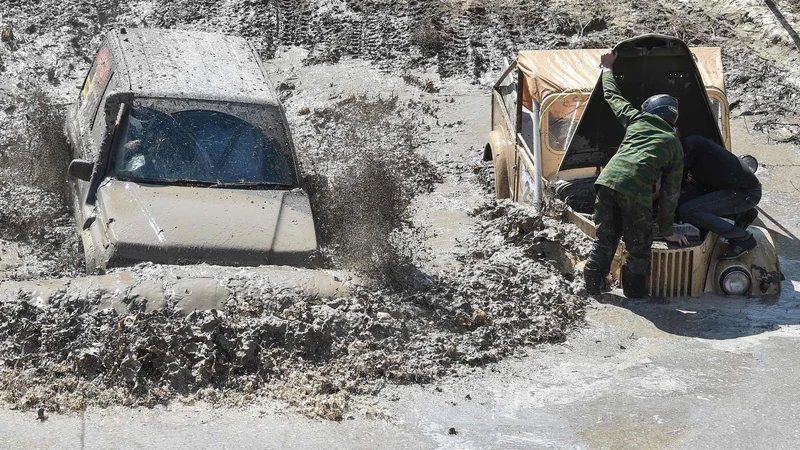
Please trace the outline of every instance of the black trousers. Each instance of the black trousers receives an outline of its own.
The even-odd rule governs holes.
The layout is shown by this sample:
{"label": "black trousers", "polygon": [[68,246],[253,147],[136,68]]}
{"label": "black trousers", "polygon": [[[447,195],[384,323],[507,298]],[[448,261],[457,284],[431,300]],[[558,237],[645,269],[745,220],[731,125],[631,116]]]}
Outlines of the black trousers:
{"label": "black trousers", "polygon": [[709,230],[729,240],[738,240],[747,238],[750,233],[721,218],[731,216],[732,217],[756,207],[761,198],[761,188],[734,190],[733,189],[704,192],[692,187],[682,194],[679,200],[679,214],[684,221],[696,226],[701,229]]}
{"label": "black trousers", "polygon": [[652,206],[646,206],[638,203],[632,198],[624,195],[604,186],[597,186],[594,221],[596,228],[596,238],[586,264],[586,269],[597,271],[604,276],[608,274],[615,253],[621,237],[624,240],[628,254],[625,266],[630,273],[636,275],[649,275],[651,259],[651,248],[653,237],[653,217]]}

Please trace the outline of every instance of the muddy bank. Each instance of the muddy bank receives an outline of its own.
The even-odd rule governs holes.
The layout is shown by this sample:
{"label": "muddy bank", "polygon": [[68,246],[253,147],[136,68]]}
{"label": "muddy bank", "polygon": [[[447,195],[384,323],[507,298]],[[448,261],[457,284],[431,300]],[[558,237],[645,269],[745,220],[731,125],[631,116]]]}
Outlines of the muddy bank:
{"label": "muddy bank", "polygon": [[[507,203],[498,203],[475,211],[486,221],[470,244],[473,252],[462,257],[463,277],[434,279],[427,288],[404,292],[380,291],[354,287],[351,295],[337,290],[326,297],[277,287],[253,271],[243,270],[225,277],[209,278],[210,285],[193,300],[205,302],[217,310],[190,312],[180,307],[197,279],[183,283],[179,277],[165,275],[179,270],[150,265],[133,272],[132,277],[148,277],[121,294],[122,300],[109,305],[106,295],[114,289],[92,289],[80,280],[42,295],[31,289],[15,289],[15,298],[0,303],[0,353],[5,370],[0,380],[1,397],[14,407],[72,411],[90,405],[151,405],[178,399],[241,404],[263,394],[284,400],[305,413],[336,420],[343,418],[353,396],[377,393],[385,383],[425,383],[470,366],[480,366],[521,351],[525,345],[563,338],[571,323],[582,316],[585,300],[578,292],[575,262],[585,256],[587,242],[576,228],[552,217],[536,215]],[[156,309],[146,302],[160,291],[167,300]]]}

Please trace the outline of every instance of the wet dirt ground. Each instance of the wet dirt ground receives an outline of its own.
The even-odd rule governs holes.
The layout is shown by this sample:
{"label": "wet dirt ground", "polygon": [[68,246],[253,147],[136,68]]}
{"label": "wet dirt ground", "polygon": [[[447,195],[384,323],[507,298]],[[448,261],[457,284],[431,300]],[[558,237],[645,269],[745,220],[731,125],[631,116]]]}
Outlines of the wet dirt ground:
{"label": "wet dirt ground", "polygon": [[[37,209],[36,197],[59,199],[58,185],[48,192],[31,169],[29,176],[13,167],[49,140],[38,137],[30,142],[20,126],[33,115],[24,98],[26,85],[3,84],[3,89],[15,94],[3,112],[19,128],[4,130],[7,192],[34,192],[25,203],[8,194],[1,229],[10,243],[3,292],[2,359],[7,369],[0,378],[3,400],[13,407],[52,412],[79,410],[92,405],[152,406],[178,399],[242,405],[262,396],[282,400],[287,407],[310,416],[336,420],[371,412],[371,397],[388,383],[424,383],[514,354],[523,345],[559,339],[582,314],[586,299],[579,297],[570,258],[584,257],[588,240],[562,219],[536,215],[512,205],[498,205],[485,193],[473,172],[480,164],[475,135],[462,131],[482,121],[483,88],[460,80],[440,80],[435,70],[389,73],[366,61],[350,60],[336,64],[314,57],[314,48],[284,47],[271,49],[268,69],[284,101],[315,209],[324,250],[334,271],[320,271],[315,279],[334,277],[344,290],[292,289],[255,270],[191,266],[183,268],[146,264],[93,278],[79,277],[80,255],[71,239],[61,239],[55,251],[42,245],[54,221],[69,221],[65,208]],[[18,10],[15,38],[6,44],[7,73],[21,73],[42,63],[29,56],[48,39],[42,29],[83,8],[62,13],[46,10],[40,23]],[[59,64],[48,92],[54,97],[75,95],[64,84],[79,84],[80,70]],[[461,220],[462,243],[451,239],[427,244],[437,236],[450,236],[454,227],[427,213],[452,207]],[[75,49],[58,42],[54,52],[79,64]],[[77,33],[72,45],[98,40],[83,31],[67,28],[58,32]],[[470,98],[471,115],[450,107],[461,98]],[[52,177],[63,177],[63,168],[54,163]],[[41,218],[30,227],[21,218]]]}
{"label": "wet dirt ground", "polygon": [[[253,332],[288,331],[280,352],[258,357],[257,369],[236,374],[199,367],[201,389],[184,394],[167,386],[181,377],[142,377],[138,382],[150,395],[132,394],[125,382],[136,362],[152,363],[152,356],[119,354],[106,365],[122,370],[86,381],[86,372],[68,370],[58,383],[32,370],[5,371],[5,402],[24,411],[3,410],[0,446],[64,448],[206,446],[213,440],[240,447],[359,448],[505,447],[510,448],[753,448],[764,442],[786,449],[795,440],[792,348],[796,348],[800,225],[796,215],[798,150],[795,143],[800,80],[790,34],[761,6],[743,13],[736,2],[686,2],[640,9],[631,2],[601,2],[588,10],[570,2],[548,6],[526,4],[531,31],[503,13],[503,4],[443,11],[410,2],[398,21],[360,16],[387,3],[379,2],[321,2],[326,8],[287,7],[224,2],[195,13],[180,3],[168,6],[150,2],[111,3],[93,8],[68,5],[61,13],[25,8],[12,11],[20,48],[3,47],[4,75],[34,72],[55,105],[70,100],[98,41],[92,32],[114,23],[220,30],[251,37],[270,63],[269,71],[280,88],[306,168],[321,173],[330,166],[312,167],[328,153],[339,156],[335,131],[353,125],[340,117],[333,128],[320,121],[356,102],[369,107],[393,97],[399,106],[381,119],[375,129],[391,138],[379,150],[413,176],[415,188],[408,207],[420,285],[434,288],[421,295],[390,295],[372,287],[351,298],[337,294],[321,301],[275,296],[267,276],[205,267],[187,269],[207,282],[213,297],[232,301],[221,320],[228,329],[193,332],[207,348],[195,354],[219,358],[217,343],[229,338],[244,351]],[[605,46],[646,29],[680,34],[693,45],[723,45],[736,151],[757,155],[765,188],[761,219],[774,235],[785,274],[784,293],[777,303],[707,297],[660,304],[614,298],[586,304],[564,255],[584,256],[587,242],[575,230],[551,218],[539,223],[526,212],[491,200],[475,176],[489,124],[487,87],[503,57],[514,48]],[[52,306],[69,308],[45,320],[45,334],[69,323],[81,343],[104,342],[100,331],[132,317],[125,343],[134,353],[147,348],[154,333],[172,334],[179,324],[211,329],[219,319],[206,312],[180,321],[158,314],[135,325],[151,294],[176,307],[174,268],[147,265],[113,275],[138,280],[120,296],[92,297],[92,309],[110,300],[113,312],[71,316],[82,282],[56,291]],[[47,276],[80,277],[78,264],[54,265],[76,250],[65,229],[34,223],[35,237],[8,235],[6,279],[33,280],[33,288]],[[13,126],[2,129],[4,163],[29,120],[26,96],[33,84],[3,82],[3,118]],[[94,355],[52,357],[54,353],[21,354],[27,339],[5,338],[4,360],[80,367]],[[533,237],[563,244],[556,254],[530,259],[523,251]],[[410,166],[400,154],[410,149],[434,168]],[[4,317],[14,319],[15,302],[39,298],[26,294],[3,304]],[[797,25],[798,7],[778,1],[788,19]],[[345,345],[323,346],[323,359],[308,358],[324,344],[341,340]],[[505,308],[525,298],[523,315]],[[343,420],[337,423],[308,420],[297,414]],[[48,209],[56,222],[66,216],[55,207]],[[166,405],[147,410],[115,405]],[[483,312],[493,319],[491,326],[470,325],[484,320]],[[416,142],[400,132],[411,124]],[[233,363],[253,361],[245,350]],[[571,312],[565,316],[552,313],[565,304]],[[13,226],[15,218],[4,208],[2,217]],[[560,343],[531,346],[538,341],[565,339]],[[431,26],[415,34],[414,21]]]}
{"label": "wet dirt ground", "polygon": [[[800,400],[794,375],[800,368],[795,354],[800,338],[800,253],[791,245],[800,229],[795,210],[771,195],[761,208],[775,220],[761,220],[773,232],[787,232],[785,244],[779,247],[785,277],[782,296],[775,302],[710,296],[659,303],[648,300],[628,301],[614,293],[588,305],[585,323],[572,332],[563,343],[541,345],[486,368],[474,369],[421,386],[387,386],[377,396],[370,417],[357,416],[339,423],[305,419],[266,399],[242,408],[211,408],[205,403],[190,405],[178,403],[151,409],[91,408],[79,415],[48,415],[46,421],[37,421],[33,412],[0,411],[0,418],[7,424],[3,447],[92,448],[113,446],[123,448],[186,446],[208,449],[210,440],[224,441],[228,448],[259,448],[267,441],[270,448],[631,448],[674,448],[709,449],[794,448],[798,437],[796,404]],[[785,152],[785,157],[797,157],[796,147],[769,144],[761,133],[749,134],[743,120],[734,121],[734,144],[747,143],[757,152]],[[767,184],[789,175],[784,165],[771,165]]]}

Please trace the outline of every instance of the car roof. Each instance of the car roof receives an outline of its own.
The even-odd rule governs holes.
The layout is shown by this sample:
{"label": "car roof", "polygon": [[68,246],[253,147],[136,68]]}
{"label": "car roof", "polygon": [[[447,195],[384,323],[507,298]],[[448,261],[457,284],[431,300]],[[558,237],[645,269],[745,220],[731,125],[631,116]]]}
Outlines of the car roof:
{"label": "car roof", "polygon": [[115,57],[121,58],[125,69],[119,71],[129,79],[123,82],[135,95],[146,97],[183,98],[277,105],[278,101],[274,91],[274,87],[264,73],[260,60],[253,48],[245,39],[228,35],[193,31],[138,28],[124,28],[110,31],[108,40]]}

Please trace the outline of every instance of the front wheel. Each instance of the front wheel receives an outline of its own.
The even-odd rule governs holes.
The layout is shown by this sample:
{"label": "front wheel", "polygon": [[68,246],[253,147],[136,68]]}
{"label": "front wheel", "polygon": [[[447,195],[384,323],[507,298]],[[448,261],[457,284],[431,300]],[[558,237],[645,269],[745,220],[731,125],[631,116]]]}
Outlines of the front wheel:
{"label": "front wheel", "polygon": [[501,199],[509,198],[510,196],[508,178],[508,172],[505,167],[499,167],[496,165],[494,160],[484,162],[486,177],[487,190],[495,195],[496,198]]}
{"label": "front wheel", "polygon": [[[96,249],[92,241],[91,236],[83,235],[81,240],[82,242],[84,257],[85,272],[90,275],[98,274],[99,272],[97,261]],[[88,234],[88,230],[82,232]]]}

